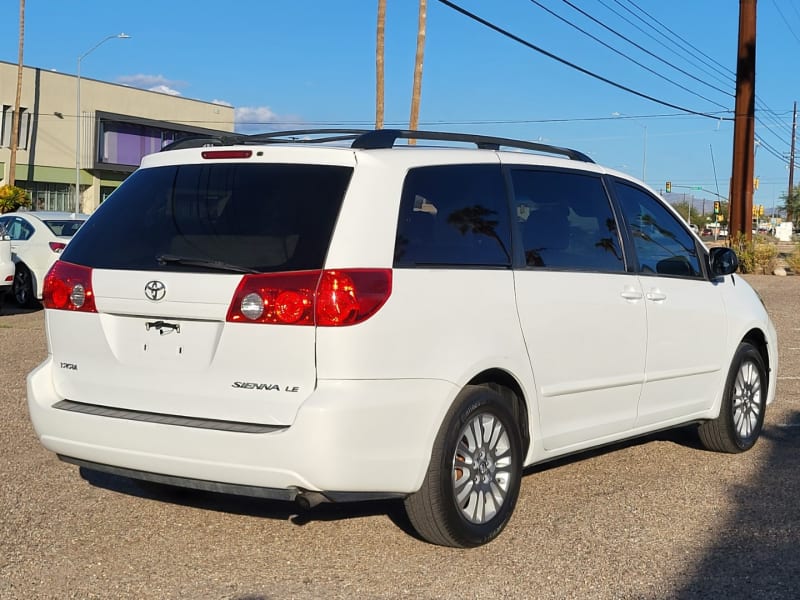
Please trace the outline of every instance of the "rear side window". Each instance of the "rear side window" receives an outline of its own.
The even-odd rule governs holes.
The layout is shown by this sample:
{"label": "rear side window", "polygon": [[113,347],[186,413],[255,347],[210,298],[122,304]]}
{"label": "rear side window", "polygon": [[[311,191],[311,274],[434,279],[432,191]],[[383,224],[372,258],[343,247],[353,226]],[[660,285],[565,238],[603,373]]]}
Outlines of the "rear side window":
{"label": "rear side window", "polygon": [[139,170],[126,180],[78,232],[63,254],[64,260],[96,268],[123,269],[204,269],[208,267],[158,262],[158,256],[171,255],[199,261],[215,261],[263,272],[317,269],[322,268],[332,233],[352,172],[350,167],[311,165],[214,163],[159,167]]}
{"label": "rear side window", "polygon": [[70,237],[74,235],[83,223],[85,221],[79,220],[48,220],[43,222],[54,235],[62,237]]}
{"label": "rear side window", "polygon": [[639,264],[639,271],[644,274],[654,274],[670,276],[703,277],[696,244],[693,238],[675,215],[649,194],[638,188],[615,180],[615,192],[629,226]]}
{"label": "rear side window", "polygon": [[410,170],[406,178],[402,195],[395,248],[394,267],[435,266],[507,266],[511,264],[509,211],[500,165],[455,165],[417,168]]}
{"label": "rear side window", "polygon": [[11,218],[2,219],[2,222],[7,234],[11,237],[11,240],[16,241],[27,240],[34,234],[34,227],[20,217],[9,217]]}
{"label": "rear side window", "polygon": [[567,171],[512,169],[511,174],[514,190],[516,217],[521,235],[526,265],[530,267],[615,272],[624,271],[624,263],[617,224],[600,177]]}

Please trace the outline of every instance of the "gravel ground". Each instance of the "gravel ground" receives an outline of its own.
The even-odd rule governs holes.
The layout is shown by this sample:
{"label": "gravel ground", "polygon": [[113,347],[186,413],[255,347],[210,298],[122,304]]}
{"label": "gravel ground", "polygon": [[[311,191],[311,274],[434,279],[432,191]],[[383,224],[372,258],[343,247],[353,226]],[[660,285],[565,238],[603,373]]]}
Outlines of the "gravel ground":
{"label": "gravel ground", "polygon": [[676,430],[528,470],[515,514],[502,536],[486,547],[465,551],[430,546],[412,535],[399,502],[379,502],[349,505],[323,505],[302,514],[294,505],[197,492],[143,487],[128,479],[87,472],[61,462],[40,446],[27,418],[24,377],[46,354],[42,312],[0,308],[0,412],[0,598],[272,599],[285,598],[678,598],[800,598],[800,376],[799,277],[749,276],[769,308],[780,334],[780,364],[777,402],[768,411],[764,435],[753,450],[737,457],[701,451],[693,429]]}

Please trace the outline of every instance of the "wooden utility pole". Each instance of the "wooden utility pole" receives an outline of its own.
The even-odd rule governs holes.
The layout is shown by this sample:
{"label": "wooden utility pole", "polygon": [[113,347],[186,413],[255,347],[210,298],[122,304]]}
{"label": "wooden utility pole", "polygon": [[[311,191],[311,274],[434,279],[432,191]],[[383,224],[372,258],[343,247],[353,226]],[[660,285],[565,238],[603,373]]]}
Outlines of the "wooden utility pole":
{"label": "wooden utility pole", "polygon": [[24,18],[25,0],[20,0],[19,23],[18,65],[16,93],[12,123],[10,146],[9,170],[7,179],[7,183],[13,187],[16,183],[16,168],[20,121],[20,111],[23,71],[24,25]]}
{"label": "wooden utility pole", "polygon": [[789,176],[788,185],[788,190],[786,206],[787,210],[787,221],[793,221],[794,214],[793,213],[794,202],[793,173],[794,169],[795,157],[796,122],[797,112],[797,104],[795,100],[794,104],[793,115],[792,136],[790,148]]}
{"label": "wooden utility pole", "polygon": [[[426,0],[419,0],[419,7],[418,30],[417,40],[415,66],[409,128],[412,130],[418,129],[421,90],[426,30]],[[410,139],[408,144],[414,144],[416,140]]]}
{"label": "wooden utility pole", "polygon": [[739,235],[743,240],[752,240],[752,213],[754,174],[754,138],[756,43],[756,0],[740,0],[739,30],[735,109],[733,161],[729,213],[729,232],[731,236]]}
{"label": "wooden utility pole", "polygon": [[379,129],[383,128],[384,122],[384,96],[385,98],[384,69],[385,26],[386,0],[378,0],[377,27],[376,52],[376,113],[375,128]]}

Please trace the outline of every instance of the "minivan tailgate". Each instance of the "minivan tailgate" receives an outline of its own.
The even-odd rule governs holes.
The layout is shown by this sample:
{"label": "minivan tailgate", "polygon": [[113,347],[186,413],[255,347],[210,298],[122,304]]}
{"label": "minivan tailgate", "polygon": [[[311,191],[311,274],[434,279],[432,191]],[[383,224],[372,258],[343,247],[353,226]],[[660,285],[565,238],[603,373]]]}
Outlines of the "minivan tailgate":
{"label": "minivan tailgate", "polygon": [[230,303],[242,276],[235,274],[94,270],[91,277],[98,314],[55,310],[47,310],[47,326],[55,367],[55,386],[61,396],[69,400],[136,411],[239,422],[290,425],[300,404],[315,388],[315,327],[225,322]]}

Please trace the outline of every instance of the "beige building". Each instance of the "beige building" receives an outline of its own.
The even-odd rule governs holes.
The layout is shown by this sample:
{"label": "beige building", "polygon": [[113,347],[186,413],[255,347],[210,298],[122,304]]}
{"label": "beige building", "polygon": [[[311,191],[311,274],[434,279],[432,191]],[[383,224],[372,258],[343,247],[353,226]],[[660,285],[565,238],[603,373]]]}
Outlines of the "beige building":
{"label": "beige building", "polygon": [[[230,132],[234,130],[234,111],[232,107],[155,92],[29,67],[24,67],[20,108],[20,126],[15,183],[30,192],[34,209],[75,211],[75,187],[79,178],[79,207],[82,212],[91,212],[138,166],[142,156],[157,151],[166,144],[187,135],[225,131]],[[12,123],[16,92],[17,64],[0,61],[0,100],[2,107],[0,130],[0,183],[7,183]],[[76,161],[76,150],[80,130],[80,159]],[[76,109],[80,81],[80,112]]]}

